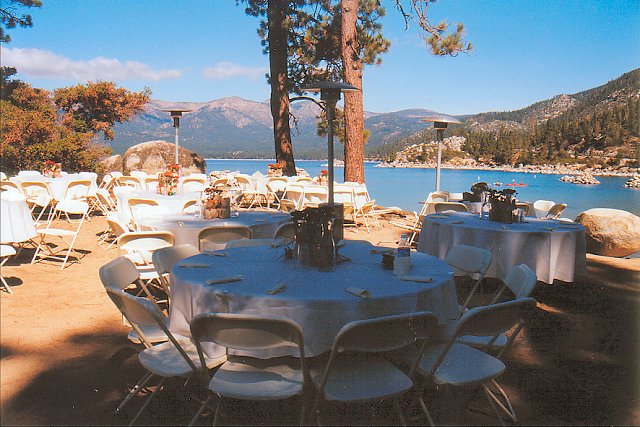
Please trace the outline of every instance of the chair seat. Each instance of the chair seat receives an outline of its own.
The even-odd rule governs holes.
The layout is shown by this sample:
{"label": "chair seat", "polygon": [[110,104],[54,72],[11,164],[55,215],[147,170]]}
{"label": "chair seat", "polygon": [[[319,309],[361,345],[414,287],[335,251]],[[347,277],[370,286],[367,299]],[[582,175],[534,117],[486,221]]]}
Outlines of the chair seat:
{"label": "chair seat", "polygon": [[[495,378],[505,370],[505,366],[502,361],[472,347],[458,343],[453,343],[444,359],[434,374],[434,382],[442,384],[449,384],[457,386],[484,382],[484,381]],[[444,344],[427,348],[418,366],[418,371],[425,376],[429,376],[434,364],[446,345]]]}
{"label": "chair seat", "polygon": [[[166,342],[143,350],[139,353],[138,357],[141,364],[149,371],[157,375],[165,377],[190,377],[194,372],[187,362],[178,351],[172,342]],[[197,350],[195,346],[189,338],[184,337],[174,336],[180,345],[196,367],[200,366],[200,362]],[[218,365],[227,357],[225,355],[215,358],[207,358],[207,367],[212,368]]]}
{"label": "chair seat", "polygon": [[[481,349],[485,348],[491,341],[493,338],[493,336],[483,336],[465,335],[457,338],[457,342],[476,348]],[[491,350],[498,350],[502,348],[507,344],[508,340],[507,336],[501,332],[492,344]]]}
{"label": "chair seat", "polygon": [[[168,338],[164,331],[159,326],[155,325],[147,325],[149,326],[138,325],[142,332],[149,342],[154,343],[167,342]],[[134,328],[128,333],[128,340],[136,344],[141,344],[142,342],[138,334]]]}
{"label": "chair seat", "polygon": [[66,236],[72,236],[76,235],[76,231],[72,231],[63,229],[51,228],[46,228],[42,229],[37,229],[38,234],[46,235],[59,236],[59,237]]}
{"label": "chair seat", "polygon": [[300,394],[303,388],[304,382],[303,374],[300,368],[300,360],[293,358],[280,358],[265,360],[246,357],[227,361],[216,371],[209,384],[209,389],[220,396],[229,398],[253,400],[276,400],[283,399]]}
{"label": "chair seat", "polygon": [[[343,402],[351,402],[375,400],[397,396],[403,394],[412,388],[413,384],[412,380],[399,369],[385,359],[378,357],[342,357],[335,361],[330,375],[324,389],[325,399]],[[310,368],[311,379],[318,388],[324,372],[324,365],[315,365]]]}
{"label": "chair seat", "polygon": [[16,254],[16,250],[12,246],[3,244],[1,245],[0,246],[0,258],[11,256]]}

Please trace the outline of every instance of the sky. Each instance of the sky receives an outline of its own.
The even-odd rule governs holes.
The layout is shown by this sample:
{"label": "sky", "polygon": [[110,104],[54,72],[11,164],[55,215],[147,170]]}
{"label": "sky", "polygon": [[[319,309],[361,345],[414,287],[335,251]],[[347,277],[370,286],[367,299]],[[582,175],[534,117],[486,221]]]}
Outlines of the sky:
{"label": "sky", "polygon": [[[365,67],[363,86],[365,110],[375,112],[388,112],[411,108],[424,108],[450,114],[469,114],[481,112],[514,110],[563,93],[571,94],[600,85],[640,66],[640,0],[440,0],[429,7],[429,15],[433,23],[445,19],[454,25],[461,21],[465,27],[465,38],[475,46],[472,52],[454,57],[434,57],[426,47],[414,22],[405,30],[404,20],[394,6],[395,0],[381,0],[388,13],[382,20],[384,36],[391,41],[390,51],[382,57],[382,65]],[[28,10],[33,19],[33,27],[8,30],[13,40],[1,46],[0,63],[18,68],[18,78],[35,86],[50,90],[89,81],[108,80],[134,91],[150,88],[154,99],[178,102],[204,102],[230,96],[237,96],[256,101],[268,101],[270,92],[264,76],[269,67],[257,34],[258,18],[247,16],[234,0],[43,0],[43,7]]]}

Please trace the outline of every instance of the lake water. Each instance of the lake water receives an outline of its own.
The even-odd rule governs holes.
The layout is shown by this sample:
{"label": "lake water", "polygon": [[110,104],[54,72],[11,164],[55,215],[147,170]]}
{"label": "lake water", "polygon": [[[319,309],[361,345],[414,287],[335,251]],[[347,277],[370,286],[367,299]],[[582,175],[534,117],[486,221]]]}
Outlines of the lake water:
{"label": "lake water", "polygon": [[[482,181],[491,184],[495,182],[509,183],[513,181],[526,183],[527,187],[514,187],[518,192],[518,199],[532,202],[539,199],[551,200],[557,203],[566,203],[568,207],[563,216],[573,218],[582,211],[597,207],[621,209],[640,216],[640,189],[625,188],[624,183],[629,179],[624,177],[596,177],[602,183],[598,185],[577,185],[558,181],[561,175],[553,174],[537,174],[491,171],[442,169],[441,188],[454,192],[468,191],[473,182]],[[374,163],[365,163],[365,179],[371,197],[375,199],[377,204],[385,206],[396,206],[408,211],[419,211],[421,207],[420,203],[435,187],[435,169],[389,168],[377,168]],[[231,160],[207,159],[207,173],[216,170],[227,170],[250,174],[259,171],[266,175],[268,162],[273,164],[274,160]],[[305,169],[312,177],[318,175],[326,161],[307,161],[297,160],[296,167]],[[337,181],[342,181],[343,169],[338,166],[335,170]]]}

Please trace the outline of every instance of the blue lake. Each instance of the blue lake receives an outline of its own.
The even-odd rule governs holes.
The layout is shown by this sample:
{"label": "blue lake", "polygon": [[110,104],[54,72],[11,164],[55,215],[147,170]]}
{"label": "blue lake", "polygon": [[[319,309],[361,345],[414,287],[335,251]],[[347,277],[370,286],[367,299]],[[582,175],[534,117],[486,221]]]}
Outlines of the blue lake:
{"label": "blue lake", "polygon": [[[640,189],[625,188],[624,183],[629,179],[624,177],[596,177],[602,183],[598,185],[577,185],[558,181],[561,175],[551,174],[537,174],[491,171],[442,169],[441,188],[454,192],[468,191],[473,182],[484,181],[490,184],[496,182],[509,183],[513,181],[526,183],[527,187],[516,187],[519,200],[534,201],[540,199],[551,200],[557,203],[566,203],[568,207],[563,216],[574,218],[579,213],[588,209],[597,207],[621,209],[640,215]],[[420,203],[435,187],[435,169],[387,168],[376,168],[374,163],[365,163],[365,181],[372,198],[379,204],[385,206],[396,206],[408,211],[419,211],[421,207]],[[207,173],[216,170],[227,170],[250,174],[259,171],[266,175],[267,167],[274,160],[235,160],[207,159]],[[296,167],[305,169],[312,176],[318,175],[326,161],[307,161],[297,160]],[[336,181],[342,181],[343,168],[336,168]]]}

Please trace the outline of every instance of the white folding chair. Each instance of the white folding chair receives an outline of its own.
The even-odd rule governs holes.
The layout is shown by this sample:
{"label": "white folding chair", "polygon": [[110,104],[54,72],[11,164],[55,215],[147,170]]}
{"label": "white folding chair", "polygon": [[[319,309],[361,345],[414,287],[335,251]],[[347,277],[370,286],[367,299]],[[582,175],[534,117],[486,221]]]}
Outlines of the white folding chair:
{"label": "white folding chair", "polygon": [[183,179],[182,184],[182,192],[203,192],[206,187],[206,182],[207,182],[205,178],[201,178],[189,176],[189,177]]}
{"label": "white folding chair", "polygon": [[492,257],[491,251],[481,248],[465,245],[456,245],[450,249],[445,258],[445,262],[454,268],[455,275],[469,276],[473,281],[473,286],[460,309],[462,313],[466,308],[480,285],[485,274],[491,263]]}
{"label": "white folding chair", "polygon": [[[136,297],[144,294],[148,296],[152,302],[155,302],[145,284],[141,279],[139,272],[134,264],[127,257],[119,257],[102,266],[99,270],[99,276],[105,289],[112,289],[123,291],[130,289],[134,291]],[[154,344],[160,342],[166,342],[168,339],[163,329],[159,327],[155,321],[147,324],[137,324],[128,319],[126,320],[132,328],[128,335],[128,340],[136,344],[142,344],[146,347],[150,347]],[[168,318],[165,318],[165,324],[168,325]],[[122,313],[125,318],[127,318],[126,313]]]}
{"label": "white folding chair", "polygon": [[[522,328],[523,322],[536,308],[536,301],[530,297],[487,306],[476,307],[466,312],[458,322],[454,331],[446,344],[427,346],[416,356],[407,353],[408,361],[413,363],[411,370],[436,384],[457,387],[480,385],[491,405],[499,421],[503,423],[499,410],[517,423],[517,418],[507,395],[495,379],[503,373],[506,368],[501,360],[475,348],[457,342],[458,337],[466,335],[487,335],[494,336],[507,331],[515,326],[518,332]],[[427,408],[420,395],[421,407],[429,421],[433,425]],[[512,333],[500,356],[515,339],[517,333]]]}
{"label": "white folding chair", "polygon": [[64,196],[63,200],[75,200],[86,201],[92,184],[91,180],[85,179],[78,179],[70,181],[67,185]]}
{"label": "white folding chair", "polygon": [[225,248],[227,243],[232,240],[245,239],[251,239],[252,235],[252,231],[249,227],[241,226],[232,226],[226,227],[212,226],[201,229],[198,235],[199,251],[210,250],[220,250]]}
{"label": "white folding chair", "polygon": [[555,204],[554,202],[545,200],[537,200],[533,203],[533,207],[535,212],[535,216],[538,218],[543,218],[547,215],[549,211]]}
{"label": "white folding chair", "polygon": [[117,241],[118,237],[127,232],[131,231],[127,225],[120,222],[117,215],[113,214],[107,216],[106,220],[108,228],[99,238],[98,241],[99,246],[103,247],[102,246],[108,239],[112,239],[111,240],[108,245],[105,249],[107,250],[111,248]]}
{"label": "white folding chair", "polygon": [[11,288],[8,284],[5,279],[2,275],[2,267],[8,260],[11,256],[16,255],[16,250],[12,246],[3,244],[0,247],[0,280],[3,286],[8,293],[12,294],[13,292]]}
{"label": "white folding chair", "polygon": [[160,282],[159,276],[152,262],[152,255],[154,251],[163,248],[173,246],[175,242],[175,237],[172,232],[164,231],[136,231],[124,233],[118,237],[117,242],[120,253],[125,252],[124,256],[130,259],[136,266],[140,274],[141,278],[148,287],[157,282],[162,290],[166,291]]}
{"label": "white folding chair", "polygon": [[313,186],[309,185],[309,186],[304,187],[304,191],[302,201],[302,206],[300,206],[304,208],[311,207],[317,207],[321,204],[327,202],[328,194],[328,189],[325,187],[317,186]]}
{"label": "white folding chair", "polygon": [[[537,281],[536,274],[526,264],[521,264],[513,267],[505,279],[503,285],[496,293],[490,304],[496,304],[507,292],[515,299],[528,298],[533,291]],[[504,334],[500,334],[495,336],[466,335],[458,338],[458,342],[460,342],[486,351],[490,350],[499,351],[508,343],[508,337]]]}
{"label": "white folding chair", "polygon": [[285,208],[281,208],[281,210],[284,210],[292,206],[293,206],[293,210],[298,210],[302,208],[302,204],[304,191],[304,187],[296,184],[297,185],[289,185],[287,186],[281,199],[281,206],[284,201]]}
{"label": "white folding chair", "polygon": [[273,238],[277,240],[285,238],[285,241],[295,241],[295,234],[296,228],[295,224],[289,222],[281,225],[277,228],[274,234]]}
{"label": "white folding chair", "polygon": [[153,212],[159,206],[158,202],[152,199],[144,198],[132,197],[128,199],[128,207],[130,212],[131,222],[131,226],[137,230],[141,230],[137,220],[145,216],[144,214],[149,212],[149,211]]}
{"label": "white folding chair", "polygon": [[0,182],[0,188],[3,192],[4,191],[14,192],[19,194],[23,194],[23,192],[20,186],[14,182],[12,181],[7,180],[3,180],[1,181]]}
{"label": "white folding chair", "polygon": [[176,263],[186,258],[199,254],[199,252],[197,248],[189,244],[183,244],[157,249],[152,254],[152,263],[159,277],[160,282],[168,296],[169,300],[171,299],[171,288],[168,276],[171,270]]}
{"label": "white folding chair", "polygon": [[[46,219],[47,223],[52,214],[56,202],[49,186],[45,181],[22,181],[20,185],[26,198],[27,204],[31,206],[31,212],[34,217],[36,224],[38,224],[46,210],[49,209],[49,213]],[[35,212],[38,207],[40,211],[36,218]]]}
{"label": "white folding chair", "polygon": [[144,180],[144,185],[147,191],[149,191],[156,192],[159,183],[159,179],[156,177],[146,177]]}
{"label": "white folding chair", "polygon": [[349,404],[354,403],[373,403],[385,399],[391,399],[401,424],[405,425],[405,418],[400,406],[399,398],[414,387],[413,380],[381,355],[382,353],[402,350],[419,341],[430,340],[436,333],[438,320],[432,312],[417,312],[405,314],[350,322],[341,329],[334,341],[331,354],[326,364],[312,365],[310,369],[311,378],[317,391],[312,412],[320,426],[320,405],[323,400]]}
{"label": "white folding chair", "polygon": [[[112,288],[106,288],[107,293],[112,300],[132,325],[149,325],[155,322],[165,333],[170,341],[143,349],[138,355],[139,362],[148,371],[131,390],[116,410],[117,413],[121,412],[125,405],[146,386],[155,375],[162,378],[153,393],[146,398],[145,402],[128,425],[133,425],[162,387],[166,379],[178,377],[187,379],[187,380],[197,376],[200,363],[208,369],[221,365],[226,359],[226,355],[209,357],[203,353],[199,353],[189,338],[180,336],[174,336],[166,326],[165,318],[159,308],[149,301]],[[138,333],[142,336],[143,332],[139,329]]]}
{"label": "white folding chair", "polygon": [[468,212],[467,206],[462,203],[454,202],[435,202],[434,205],[435,212],[439,213],[444,212],[450,211],[459,212]]}
{"label": "white folding chair", "polygon": [[[74,249],[74,245],[83,224],[86,218],[89,207],[87,202],[67,199],[57,203],[53,213],[50,218],[45,228],[36,230],[40,238],[32,260],[31,264],[35,263],[36,259],[53,259],[62,261],[62,270],[73,253],[77,263],[81,258],[80,254]],[[77,227],[73,230],[51,227],[54,216],[64,213],[69,220],[69,215],[80,215]],[[56,237],[63,241],[67,246],[66,248],[56,247],[56,251],[49,247],[47,238],[52,238]],[[42,250],[47,253],[41,254]]]}
{"label": "white folding chair", "polygon": [[552,206],[544,217],[544,219],[558,219],[562,213],[563,213],[567,206],[567,204],[561,204],[563,203],[559,204],[555,204]]}
{"label": "white folding chair", "polygon": [[[191,322],[191,333],[200,357],[203,375],[209,382],[209,390],[219,398],[215,413],[214,426],[219,423],[221,415],[221,406],[224,399],[268,401],[281,400],[296,396],[302,396],[300,424],[304,424],[306,409],[304,395],[309,379],[305,355],[303,333],[299,325],[290,319],[282,317],[266,317],[246,314],[212,313],[203,313],[193,318]],[[299,357],[263,359],[248,357],[229,357],[210,378],[201,344],[211,342],[230,349],[246,351],[261,351],[281,347],[296,347]],[[191,424],[198,418],[212,397],[211,394],[194,417]]]}

